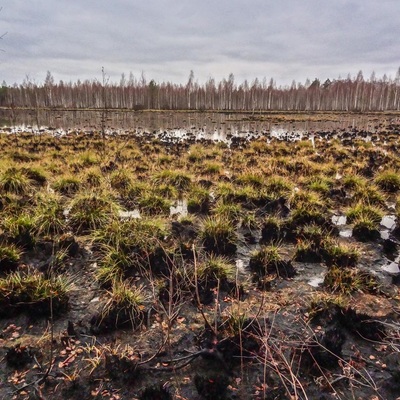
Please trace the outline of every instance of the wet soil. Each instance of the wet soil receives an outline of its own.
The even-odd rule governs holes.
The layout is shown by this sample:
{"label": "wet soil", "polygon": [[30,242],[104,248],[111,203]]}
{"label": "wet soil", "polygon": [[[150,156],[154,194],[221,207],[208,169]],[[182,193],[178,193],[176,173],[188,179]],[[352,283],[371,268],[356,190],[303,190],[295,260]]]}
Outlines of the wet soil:
{"label": "wet soil", "polygon": [[[220,281],[201,285],[177,283],[183,277],[173,274],[174,264],[156,257],[152,264],[164,268],[128,277],[144,287],[146,300],[134,324],[129,313],[118,310],[110,317],[100,313],[110,293],[96,279],[99,263],[98,251],[90,237],[71,232],[62,244],[68,251],[57,274],[65,274],[70,282],[68,309],[53,318],[27,306],[12,315],[3,315],[0,320],[0,399],[107,399],[114,400],[137,399],[344,399],[396,400],[400,395],[400,372],[399,241],[395,234],[398,223],[390,202],[383,205],[385,214],[378,228],[378,234],[365,241],[362,232],[354,238],[352,227],[345,218],[347,195],[330,205],[322,223],[340,244],[356,244],[360,252],[356,267],[373,275],[380,287],[372,293],[359,289],[349,295],[333,293],[324,286],[324,277],[331,266],[324,258],[310,261],[295,260],[296,247],[300,237],[294,229],[286,227],[275,231],[260,224],[247,230],[237,227],[237,244],[224,251],[237,268],[229,285],[220,285]],[[398,146],[399,132],[398,116],[347,116],[326,120],[326,130],[315,131],[292,129],[275,134],[265,126],[266,116],[260,116],[259,121],[245,121],[249,126],[242,136],[224,132],[233,151],[244,152],[256,135],[273,142],[282,140],[289,148],[298,140],[313,142],[310,157],[317,156],[319,141],[368,139],[378,146],[387,141],[388,146]],[[198,224],[176,221],[189,213],[186,199],[176,199],[167,216],[171,236],[182,244],[179,260],[193,267],[196,258],[190,245],[197,244]],[[48,250],[52,243],[36,243],[25,251],[16,268],[48,271],[54,264]],[[266,243],[279,244],[281,260],[272,267],[265,266],[261,284],[252,275],[251,256]],[[276,200],[250,206],[260,218],[277,213]],[[119,214],[121,221],[141,217],[141,213],[135,209]],[[170,135],[157,132],[155,136],[162,139],[167,149]],[[175,137],[192,142],[186,130]],[[303,128],[318,123],[312,117],[307,124],[302,119]],[[135,139],[141,144],[145,143],[143,130]],[[370,167],[379,169],[380,159],[371,161]],[[277,210],[286,213],[282,218],[290,218],[292,209]],[[203,143],[204,138],[195,133],[193,141]],[[367,122],[349,124],[349,120],[357,118]],[[113,169],[124,168],[122,162],[117,160]],[[327,128],[331,123],[345,125],[341,128]],[[392,150],[392,157],[398,161],[398,150]],[[252,134],[253,123],[261,124]],[[387,135],[388,130],[395,135],[390,140]],[[363,123],[372,128],[365,132]],[[59,129],[73,129],[73,125]],[[356,143],[346,147],[353,149]]]}

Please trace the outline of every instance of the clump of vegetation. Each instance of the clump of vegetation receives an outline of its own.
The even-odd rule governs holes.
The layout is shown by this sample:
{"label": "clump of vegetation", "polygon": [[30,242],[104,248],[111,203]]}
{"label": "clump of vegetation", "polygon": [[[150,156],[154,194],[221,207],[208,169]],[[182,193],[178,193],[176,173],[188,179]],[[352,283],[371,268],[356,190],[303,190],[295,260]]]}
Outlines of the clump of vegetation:
{"label": "clump of vegetation", "polygon": [[380,237],[379,226],[377,222],[372,218],[368,215],[359,215],[353,222],[353,237],[363,242],[377,239]]}
{"label": "clump of vegetation", "polygon": [[241,174],[236,178],[236,180],[239,184],[244,186],[249,185],[253,187],[254,188],[259,189],[263,187],[264,183],[264,177],[260,174],[258,174],[251,172],[247,173]]}
{"label": "clump of vegetation", "polygon": [[215,204],[215,205],[212,209],[213,214],[226,219],[232,222],[233,223],[238,223],[241,218],[243,211],[242,206],[239,204],[231,203],[227,203],[220,201]]}
{"label": "clump of vegetation", "polygon": [[378,206],[371,205],[367,203],[362,202],[358,202],[347,210],[346,214],[349,224],[360,218],[365,218],[371,221],[372,223],[379,224],[384,214],[384,212],[382,208]]}
{"label": "clump of vegetation", "polygon": [[169,247],[166,239],[169,234],[165,220],[154,218],[141,218],[139,219],[129,219],[124,221],[114,220],[110,220],[108,224],[93,233],[94,240],[100,251],[101,267],[97,275],[101,282],[105,283],[112,281],[112,278],[122,273],[128,274],[140,272],[147,274],[151,271],[154,273],[163,273],[168,271],[168,265],[170,262]]}
{"label": "clump of vegetation", "polygon": [[324,257],[324,250],[325,244],[331,240],[330,235],[331,234],[322,227],[314,223],[302,226],[298,229],[297,233],[298,237],[296,247],[296,252],[294,257],[296,261],[307,262],[321,262]]}
{"label": "clump of vegetation", "polygon": [[54,194],[50,194],[39,197],[38,205],[35,211],[34,220],[34,230],[39,236],[50,237],[61,235],[66,231],[67,225],[64,213],[65,212],[64,208],[65,206],[62,198]]}
{"label": "clump of vegetation", "polygon": [[216,175],[221,173],[223,166],[221,163],[217,162],[210,161],[206,161],[206,162],[202,164],[202,168],[201,173],[205,175]]}
{"label": "clump of vegetation", "polygon": [[232,202],[236,200],[236,190],[234,184],[230,182],[222,182],[217,185],[215,192],[215,197],[221,201],[224,202]]}
{"label": "clump of vegetation", "polygon": [[40,166],[36,167],[32,166],[33,167],[26,167],[22,168],[22,172],[31,180],[32,184],[39,187],[43,187],[48,181],[48,176],[46,172]]}
{"label": "clump of vegetation", "polygon": [[361,201],[367,204],[382,206],[385,204],[386,197],[384,193],[382,193],[381,189],[375,185],[371,184],[372,185],[368,185],[356,188],[353,194],[353,199],[356,201]]}
{"label": "clump of vegetation", "polygon": [[325,242],[323,249],[323,257],[328,266],[336,266],[341,268],[354,267],[357,265],[360,256],[360,252],[357,246],[350,243],[341,243],[333,239],[332,239]]}
{"label": "clump of vegetation", "polygon": [[35,227],[35,223],[34,216],[27,213],[27,211],[22,211],[18,214],[9,215],[3,219],[2,224],[8,240],[20,246],[25,249],[33,249],[35,242],[34,231]]}
{"label": "clump of vegetation", "polygon": [[263,243],[275,241],[281,239],[284,233],[283,229],[284,227],[284,221],[277,216],[267,216],[264,220],[262,224],[261,233],[261,240]]}
{"label": "clump of vegetation", "polygon": [[307,185],[309,189],[310,190],[319,193],[323,196],[327,196],[331,193],[330,192],[333,187],[334,181],[332,178],[328,178],[323,176],[317,176],[319,177],[314,177],[310,179]]}
{"label": "clump of vegetation", "polygon": [[118,279],[121,279],[125,273],[129,270],[133,263],[127,251],[122,248],[118,245],[117,246],[107,245],[102,245],[101,252],[101,260],[100,258],[99,268],[96,272],[96,277],[102,286],[110,287],[113,282]]}
{"label": "clump of vegetation", "polygon": [[394,170],[387,170],[380,173],[375,176],[375,182],[378,186],[378,187],[387,192],[392,193],[396,193],[400,188],[400,173]]}
{"label": "clump of vegetation", "polygon": [[81,154],[79,154],[78,165],[83,168],[87,168],[95,165],[99,163],[99,161],[97,155],[93,153],[95,152],[90,151],[86,151]]}
{"label": "clump of vegetation", "polygon": [[330,316],[332,313],[332,309],[339,310],[348,307],[348,298],[342,294],[338,293],[333,293],[319,292],[316,294],[314,294],[310,300],[308,312],[309,312],[309,317],[312,322],[315,318],[317,321],[315,322],[319,323],[323,321],[320,320],[325,316]]}
{"label": "clump of vegetation", "polygon": [[93,316],[92,321],[91,319],[92,329],[96,332],[106,332],[114,330],[118,328],[127,327],[134,329],[141,325],[144,317],[144,306],[145,298],[142,287],[136,287],[132,281],[113,280],[112,289],[108,292],[108,296],[107,300],[102,307],[100,314]]}
{"label": "clump of vegetation", "polygon": [[150,191],[142,194],[142,195],[138,200],[138,204],[140,211],[148,215],[159,214],[169,214],[171,205],[174,203],[163,196],[159,195],[152,191]]}
{"label": "clump of vegetation", "polygon": [[0,176],[0,190],[9,193],[26,196],[30,193],[33,187],[32,181],[22,169],[11,167],[4,171]]}
{"label": "clump of vegetation", "polygon": [[129,203],[133,205],[133,207],[138,206],[139,200],[152,190],[152,186],[147,182],[135,181],[125,190],[124,191],[124,196],[122,200],[126,203],[129,204]]}
{"label": "clump of vegetation", "polygon": [[231,262],[227,257],[212,254],[205,258],[199,265],[197,271],[199,279],[205,281],[213,282],[222,281],[226,281],[230,279],[234,279],[236,267]]}
{"label": "clump of vegetation", "polygon": [[86,187],[91,188],[98,188],[101,186],[103,179],[102,174],[101,174],[99,169],[95,168],[91,168],[91,169],[85,171],[82,175],[82,182]]}
{"label": "clump of vegetation", "polygon": [[331,291],[335,293],[349,294],[358,291],[368,293],[377,293],[379,286],[377,279],[369,273],[356,269],[340,268],[335,266],[330,268],[326,274],[324,280],[324,286]]}
{"label": "clump of vegetation", "polygon": [[328,220],[326,216],[326,213],[319,209],[311,207],[313,206],[311,205],[307,206],[302,206],[295,209],[291,212],[289,221],[291,229],[295,232],[299,225],[312,224],[312,223],[323,226],[328,224]]}
{"label": "clump of vegetation", "polygon": [[70,285],[66,278],[60,275],[54,278],[47,278],[42,274],[35,272],[21,273],[23,272],[12,272],[5,277],[0,279],[0,315],[5,316],[12,316],[16,313],[27,311],[34,313],[31,315],[40,316],[42,315],[49,316],[51,311],[55,315],[59,315],[67,309],[68,305],[68,294]]}
{"label": "clump of vegetation", "polygon": [[353,190],[364,187],[368,184],[368,180],[364,177],[360,175],[356,174],[348,174],[344,176],[342,181],[344,188],[348,189]]}
{"label": "clump of vegetation", "polygon": [[205,152],[204,148],[200,145],[195,145],[191,146],[189,153],[187,157],[189,162],[191,163],[195,163],[201,161],[205,158]]}
{"label": "clump of vegetation", "polygon": [[314,223],[312,223],[303,226],[299,228],[298,233],[302,238],[310,240],[313,243],[318,247],[321,247],[325,241],[326,241],[329,236],[329,232],[328,232],[322,227]]}
{"label": "clump of vegetation", "polygon": [[231,254],[236,251],[237,245],[237,234],[234,225],[228,219],[218,216],[211,216],[203,219],[199,232],[199,237],[206,251],[218,254]]}
{"label": "clump of vegetation", "polygon": [[22,251],[18,247],[13,244],[2,243],[0,246],[0,272],[3,272],[12,269],[16,268],[20,259],[22,255]]}
{"label": "clump of vegetation", "polygon": [[318,262],[322,261],[322,257],[319,250],[316,246],[315,243],[310,240],[306,239],[299,239],[296,245],[296,249],[294,257],[294,260],[301,262]]}
{"label": "clump of vegetation", "polygon": [[290,278],[294,276],[296,272],[290,260],[285,260],[280,254],[279,250],[279,246],[273,245],[269,245],[267,246],[263,246],[258,250],[252,253],[251,256],[249,266],[252,271],[256,273],[258,277],[263,277],[271,274],[275,274],[279,277]]}
{"label": "clump of vegetation", "polygon": [[71,176],[66,175],[57,180],[53,185],[54,190],[64,195],[72,195],[76,193],[80,190],[82,183],[81,185],[81,181],[77,176],[69,175]]}
{"label": "clump of vegetation", "polygon": [[299,189],[292,194],[289,200],[291,209],[296,209],[298,208],[303,209],[308,207],[314,209],[326,210],[326,201],[322,199],[322,197],[318,193],[307,190],[303,190]]}
{"label": "clump of vegetation", "polygon": [[243,214],[241,218],[240,223],[241,228],[246,229],[250,231],[259,230],[261,226],[261,225],[254,211],[248,211]]}
{"label": "clump of vegetation", "polygon": [[191,190],[188,194],[188,198],[187,203],[188,212],[193,213],[201,213],[205,214],[209,211],[210,205],[210,191],[200,186],[193,186]]}
{"label": "clump of vegetation", "polygon": [[290,200],[291,210],[289,217],[289,224],[290,228],[294,233],[298,228],[299,226],[313,223],[321,226],[330,224],[327,217],[327,204],[317,193],[308,191],[300,191],[293,194]]}
{"label": "clump of vegetation", "polygon": [[174,187],[179,191],[186,191],[190,188],[192,181],[192,177],[188,174],[180,171],[168,170],[164,170],[156,175],[154,178],[155,184],[165,183],[163,184],[168,184]]}
{"label": "clump of vegetation", "polygon": [[265,189],[272,199],[276,199],[280,197],[288,197],[291,193],[293,188],[293,184],[289,178],[285,176],[275,175],[277,176],[272,176],[266,179],[264,183]]}
{"label": "clump of vegetation", "polygon": [[105,194],[92,192],[87,193],[82,193],[73,198],[70,204],[68,216],[70,226],[78,232],[81,233],[87,233],[105,226],[112,218],[117,218],[119,209],[118,204]]}
{"label": "clump of vegetation", "polygon": [[[231,293],[235,287],[235,278],[236,266],[225,256],[206,253],[197,261],[193,268],[186,269],[185,274],[191,283],[191,290],[194,291],[196,298],[202,304],[206,305],[211,303],[215,296],[215,289],[225,291]],[[182,271],[178,270],[178,280],[182,273]]]}
{"label": "clump of vegetation", "polygon": [[130,173],[126,170],[116,170],[110,174],[110,187],[122,193],[125,193],[130,186],[132,185],[133,181],[133,180]]}

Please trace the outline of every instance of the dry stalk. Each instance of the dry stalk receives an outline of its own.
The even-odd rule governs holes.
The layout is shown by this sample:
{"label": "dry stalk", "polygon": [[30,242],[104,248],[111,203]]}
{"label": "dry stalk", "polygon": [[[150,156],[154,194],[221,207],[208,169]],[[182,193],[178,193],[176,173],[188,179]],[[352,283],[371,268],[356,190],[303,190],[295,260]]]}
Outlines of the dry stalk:
{"label": "dry stalk", "polygon": [[203,306],[200,300],[200,297],[198,285],[198,270],[196,254],[195,248],[193,243],[192,248],[194,260],[194,283],[195,293],[196,297],[197,307],[203,318],[206,326],[207,326],[214,335],[216,338],[217,336],[217,330],[214,330],[214,329],[209,322],[203,310]]}

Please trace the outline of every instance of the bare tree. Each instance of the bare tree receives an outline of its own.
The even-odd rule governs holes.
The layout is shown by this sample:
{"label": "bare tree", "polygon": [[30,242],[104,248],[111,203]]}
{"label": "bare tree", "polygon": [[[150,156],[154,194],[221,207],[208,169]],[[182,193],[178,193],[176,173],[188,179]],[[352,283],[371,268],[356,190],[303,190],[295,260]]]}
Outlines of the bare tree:
{"label": "bare tree", "polygon": [[[304,84],[293,81],[290,86],[277,86],[273,79],[260,81],[256,79],[250,84],[246,81],[240,84],[236,83],[232,74],[218,82],[211,77],[202,85],[195,81],[192,70],[186,84],[176,84],[169,82],[157,83],[153,80],[147,82],[143,72],[139,80],[130,74],[128,81],[123,74],[119,82],[111,82],[102,68],[102,80],[89,80],[73,82],[56,82],[49,71],[43,83],[32,82],[28,76],[21,85],[7,86],[4,82],[0,89],[0,105],[8,107],[29,107],[33,109],[46,108],[95,108],[103,111],[103,123],[105,123],[105,111],[114,108],[127,108],[136,109],[151,108],[156,109],[237,110],[250,111],[269,110],[318,111],[326,110],[349,111],[367,111],[400,110],[400,69],[394,79],[384,76],[378,80],[373,72],[369,79],[364,79],[361,70],[354,78],[349,75],[344,79],[326,80],[322,84],[319,79],[307,80]],[[106,126],[102,126],[103,132]]]}

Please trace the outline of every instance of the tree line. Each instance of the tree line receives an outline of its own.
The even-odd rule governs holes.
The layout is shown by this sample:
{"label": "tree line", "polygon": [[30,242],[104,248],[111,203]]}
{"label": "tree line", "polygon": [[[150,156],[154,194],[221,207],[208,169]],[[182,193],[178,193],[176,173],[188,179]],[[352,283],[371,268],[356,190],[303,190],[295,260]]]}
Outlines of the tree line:
{"label": "tree line", "polygon": [[3,82],[0,91],[0,106],[7,107],[85,109],[89,108],[102,109],[126,109],[141,110],[146,109],[169,110],[223,110],[256,111],[268,110],[285,111],[351,111],[358,112],[400,110],[400,67],[394,79],[384,76],[378,79],[373,72],[369,79],[364,79],[361,71],[354,77],[341,78],[322,82],[317,79],[303,83],[293,83],[287,86],[278,86],[273,79],[256,79],[250,83],[246,80],[240,83],[236,82],[233,73],[220,81],[210,78],[203,84],[198,84],[191,70],[187,83],[179,84],[168,82],[159,83],[154,80],[148,81],[143,73],[138,79],[131,73],[128,79],[123,73],[119,82],[111,82],[103,76],[103,80],[90,80],[71,82],[55,82],[52,74],[48,72],[44,82],[39,84],[26,79],[19,85],[8,86]]}

